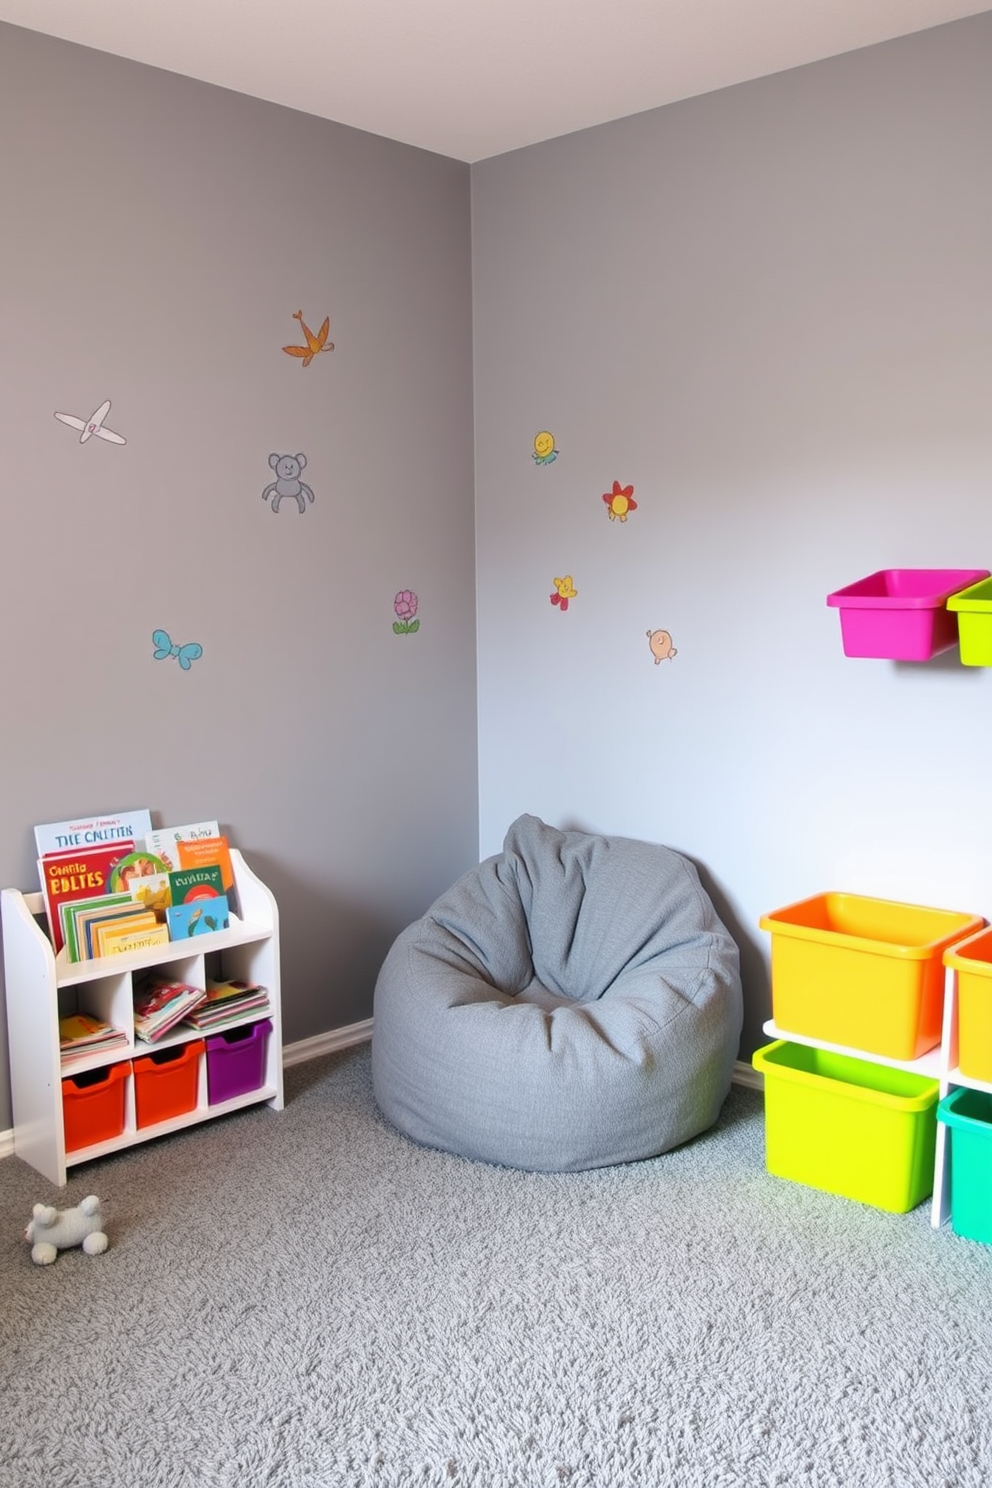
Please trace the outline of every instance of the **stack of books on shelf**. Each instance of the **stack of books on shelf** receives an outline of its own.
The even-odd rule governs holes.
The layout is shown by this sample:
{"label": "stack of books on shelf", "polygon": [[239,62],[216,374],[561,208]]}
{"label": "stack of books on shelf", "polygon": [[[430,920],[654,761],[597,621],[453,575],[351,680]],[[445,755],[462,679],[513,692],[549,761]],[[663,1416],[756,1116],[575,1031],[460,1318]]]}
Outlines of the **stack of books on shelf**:
{"label": "stack of books on shelf", "polygon": [[212,1031],[240,1020],[249,1012],[263,1013],[269,1010],[268,990],[263,986],[234,979],[207,979],[204,999],[185,1019],[186,1024],[202,1032]]}
{"label": "stack of books on shelf", "polygon": [[182,982],[170,982],[159,974],[149,974],[134,987],[134,1023],[136,1036],[147,1042],[154,1042],[186,1018],[195,1007],[204,1001],[207,995],[204,990]]}
{"label": "stack of books on shelf", "polygon": [[60,1060],[63,1067],[72,1066],[94,1055],[111,1051],[127,1044],[127,1037],[125,1032],[114,1027],[106,1021],[86,1013],[76,1013],[59,1017]]}
{"label": "stack of books on shelf", "polygon": [[73,962],[131,952],[228,928],[231,912],[238,912],[229,845],[216,820],[153,830],[149,809],[35,826],[39,876],[53,949]]}

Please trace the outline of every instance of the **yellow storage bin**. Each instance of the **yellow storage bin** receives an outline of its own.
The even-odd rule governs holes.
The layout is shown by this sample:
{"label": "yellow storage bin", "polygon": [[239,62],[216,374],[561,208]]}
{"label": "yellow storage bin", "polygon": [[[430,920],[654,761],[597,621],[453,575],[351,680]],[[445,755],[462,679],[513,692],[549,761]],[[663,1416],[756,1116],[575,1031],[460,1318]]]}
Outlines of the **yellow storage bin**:
{"label": "yellow storage bin", "polygon": [[943,962],[956,972],[958,1015],[958,1069],[965,1078],[992,1083],[992,928],[988,928],[956,944],[944,953]]}
{"label": "yellow storage bin", "polygon": [[764,1077],[767,1170],[774,1175],[895,1213],[907,1212],[929,1196],[933,1188],[938,1080],[829,1051],[778,1040],[753,1053],[752,1064]]}
{"label": "yellow storage bin", "polygon": [[912,1061],[940,1043],[944,984],[943,951],[985,925],[980,916],[843,893],[827,891],[760,917],[760,926],[771,933],[771,984],[774,1022],[781,1031],[903,1061]]}
{"label": "yellow storage bin", "polygon": [[947,599],[946,606],[949,611],[957,612],[959,652],[962,664],[986,667],[992,666],[992,578],[986,577]]}

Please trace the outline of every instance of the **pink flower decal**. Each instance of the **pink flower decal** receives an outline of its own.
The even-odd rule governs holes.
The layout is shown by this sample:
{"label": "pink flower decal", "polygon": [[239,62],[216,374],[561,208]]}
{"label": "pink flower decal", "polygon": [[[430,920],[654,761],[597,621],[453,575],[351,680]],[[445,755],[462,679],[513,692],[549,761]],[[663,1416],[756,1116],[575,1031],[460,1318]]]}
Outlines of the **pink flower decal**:
{"label": "pink flower decal", "polygon": [[393,629],[396,634],[414,633],[419,630],[420,621],[415,618],[418,608],[418,597],[413,591],[405,590],[397,593],[394,600],[394,610],[398,618],[393,624]]}

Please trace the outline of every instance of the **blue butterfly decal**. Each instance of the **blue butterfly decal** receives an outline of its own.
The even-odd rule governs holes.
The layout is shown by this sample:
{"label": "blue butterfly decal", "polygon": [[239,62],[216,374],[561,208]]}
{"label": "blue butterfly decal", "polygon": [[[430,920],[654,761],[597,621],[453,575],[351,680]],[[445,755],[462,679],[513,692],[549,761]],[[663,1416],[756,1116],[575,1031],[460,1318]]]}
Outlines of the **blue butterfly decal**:
{"label": "blue butterfly decal", "polygon": [[174,656],[183,670],[188,672],[193,661],[202,656],[202,646],[198,643],[189,643],[182,646],[175,645],[166,631],[158,629],[153,632],[152,639],[154,647],[154,659],[166,659]]}

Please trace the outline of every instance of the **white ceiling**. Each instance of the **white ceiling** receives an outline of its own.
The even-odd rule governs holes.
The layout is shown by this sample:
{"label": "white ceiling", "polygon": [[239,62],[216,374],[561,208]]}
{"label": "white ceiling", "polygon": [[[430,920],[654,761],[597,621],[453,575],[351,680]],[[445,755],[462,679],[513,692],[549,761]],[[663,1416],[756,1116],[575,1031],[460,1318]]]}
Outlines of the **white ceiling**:
{"label": "white ceiling", "polygon": [[0,0],[0,19],[291,107],[469,162],[599,123],[985,11],[989,0],[648,0]]}

